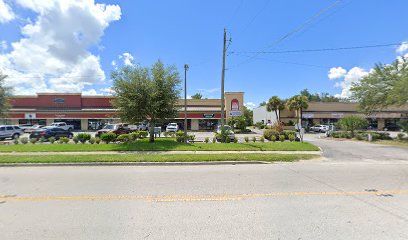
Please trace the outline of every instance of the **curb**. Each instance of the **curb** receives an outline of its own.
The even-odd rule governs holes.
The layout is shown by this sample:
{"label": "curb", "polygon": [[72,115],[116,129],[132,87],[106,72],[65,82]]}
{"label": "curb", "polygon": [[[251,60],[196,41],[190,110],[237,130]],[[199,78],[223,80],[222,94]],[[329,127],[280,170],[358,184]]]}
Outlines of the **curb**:
{"label": "curb", "polygon": [[231,165],[266,164],[270,164],[275,162],[253,161],[212,161],[214,162],[208,161],[210,162],[102,162],[68,163],[8,163],[0,164],[0,168],[3,167],[38,167],[59,166],[191,166],[214,165]]}

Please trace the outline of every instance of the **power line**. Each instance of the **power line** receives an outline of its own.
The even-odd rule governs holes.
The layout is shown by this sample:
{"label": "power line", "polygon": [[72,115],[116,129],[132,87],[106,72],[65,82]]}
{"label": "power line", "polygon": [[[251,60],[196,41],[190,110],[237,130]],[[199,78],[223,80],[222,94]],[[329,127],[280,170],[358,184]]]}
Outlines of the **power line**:
{"label": "power line", "polygon": [[[265,48],[265,49],[269,49],[277,45],[294,34],[300,31],[307,26],[313,21],[324,13],[326,12],[338,4],[341,1],[336,1],[327,7],[321,10],[317,13],[308,19],[303,23],[293,30],[284,35]],[[232,67],[233,68],[239,66],[248,62],[252,60],[257,57],[260,53],[255,53],[255,54],[242,62]]]}
{"label": "power line", "polygon": [[388,43],[390,44],[385,44],[367,45],[359,46],[343,47],[331,48],[311,49],[302,49],[292,50],[272,51],[231,51],[228,53],[235,54],[241,53],[264,54],[273,54],[294,53],[298,53],[317,52],[334,51],[347,50],[362,49],[373,48],[377,48],[394,46],[398,46],[402,44],[403,43]]}

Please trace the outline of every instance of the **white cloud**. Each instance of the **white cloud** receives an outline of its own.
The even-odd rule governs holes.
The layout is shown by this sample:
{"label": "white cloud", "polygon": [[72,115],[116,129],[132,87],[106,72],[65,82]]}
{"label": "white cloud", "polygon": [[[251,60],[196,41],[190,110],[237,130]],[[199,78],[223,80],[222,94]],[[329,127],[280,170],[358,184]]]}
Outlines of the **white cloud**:
{"label": "white cloud", "polygon": [[0,0],[0,23],[5,23],[10,21],[14,19],[15,17],[15,15],[11,8],[4,0]]}
{"label": "white cloud", "polygon": [[101,93],[97,93],[95,89],[90,89],[88,90],[82,91],[82,95],[93,96],[103,95]]}
{"label": "white cloud", "polygon": [[396,52],[402,54],[408,51],[408,42],[406,41],[407,42],[403,42],[396,50]]}
{"label": "white cloud", "polygon": [[134,58],[131,54],[126,52],[126,53],[121,54],[123,55],[119,55],[119,59],[123,59],[123,61],[124,65],[129,66],[133,65],[132,63],[134,59]]}
{"label": "white cloud", "polygon": [[257,105],[255,103],[251,102],[248,102],[244,104],[247,108],[251,110],[255,108]]}
{"label": "white cloud", "polygon": [[6,51],[8,49],[8,45],[6,41],[4,40],[0,42],[0,50],[2,51]]}
{"label": "white cloud", "polygon": [[109,87],[107,88],[103,88],[99,90],[103,93],[105,94],[103,95],[112,95],[116,92],[111,88]]}
{"label": "white cloud", "polygon": [[353,84],[359,82],[362,77],[366,76],[369,72],[361,68],[357,67],[354,67],[348,71],[344,76],[344,79],[340,82],[336,82],[335,86],[341,88],[342,90],[341,94],[337,94],[334,96],[338,97],[345,98],[352,96],[351,95],[350,87],[351,88]]}
{"label": "white cloud", "polygon": [[111,65],[115,67],[117,66],[117,64],[115,60],[112,60]]}
{"label": "white cloud", "polygon": [[93,55],[88,49],[93,46],[97,46],[106,29],[112,21],[120,20],[121,14],[120,6],[114,5],[97,4],[92,0],[17,0],[16,4],[33,11],[37,14],[35,21],[28,23],[20,29],[23,37],[18,41],[11,43],[12,51],[6,54],[0,54],[0,68],[10,77],[6,79],[8,85],[14,87],[16,94],[32,94],[38,91],[47,92],[51,91],[66,92],[81,92],[87,86],[105,81],[105,73],[101,68],[99,56]]}
{"label": "white cloud", "polygon": [[344,77],[347,72],[346,70],[341,67],[337,67],[337,68],[334,67],[329,70],[328,78],[332,80],[337,79]]}

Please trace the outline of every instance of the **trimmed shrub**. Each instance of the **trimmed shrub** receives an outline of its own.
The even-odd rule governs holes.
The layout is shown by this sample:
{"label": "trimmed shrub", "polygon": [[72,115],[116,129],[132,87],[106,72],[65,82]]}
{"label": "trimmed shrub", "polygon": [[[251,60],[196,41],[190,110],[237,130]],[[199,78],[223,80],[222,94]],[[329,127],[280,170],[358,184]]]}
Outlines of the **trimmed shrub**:
{"label": "trimmed shrub", "polygon": [[234,138],[233,142],[236,143],[238,143],[238,138]]}
{"label": "trimmed shrub", "polygon": [[230,137],[228,137],[225,139],[225,143],[230,143],[231,141]]}
{"label": "trimmed shrub", "polygon": [[55,137],[51,137],[48,139],[51,144],[55,144],[54,143],[56,139]]}
{"label": "trimmed shrub", "polygon": [[47,140],[43,137],[42,137],[39,139],[40,143],[43,143]]}
{"label": "trimmed shrub", "polygon": [[129,143],[132,139],[130,135],[131,134],[122,134],[118,136],[116,140],[122,143]]}
{"label": "trimmed shrub", "polygon": [[83,144],[90,140],[91,136],[90,134],[84,133],[79,133],[77,136],[78,140]]}
{"label": "trimmed shrub", "polygon": [[139,131],[139,138],[142,138],[140,139],[145,138],[148,136],[148,131]]}
{"label": "trimmed shrub", "polygon": [[261,143],[262,142],[266,141],[265,140],[265,139],[262,135],[260,138]]}
{"label": "trimmed shrub", "polygon": [[256,142],[256,138],[255,135],[252,139],[253,142]]}
{"label": "trimmed shrub", "polygon": [[96,140],[94,137],[91,137],[89,140],[90,145],[91,144],[94,144]]}
{"label": "trimmed shrub", "polygon": [[196,137],[194,134],[190,134],[192,135],[188,135],[188,137],[189,141],[194,142]]}
{"label": "trimmed shrub", "polygon": [[209,143],[209,138],[207,136],[204,141],[205,143]]}
{"label": "trimmed shrub", "polygon": [[22,137],[21,139],[20,137],[20,142],[23,144],[27,144],[29,140],[27,137]]}
{"label": "trimmed shrub", "polygon": [[296,131],[290,130],[284,130],[283,133],[288,141],[289,139],[290,141],[289,136],[292,135],[296,136]]}
{"label": "trimmed shrub", "polygon": [[76,145],[79,141],[78,136],[74,136],[72,139]]}
{"label": "trimmed shrub", "polygon": [[276,137],[279,136],[279,132],[275,131],[277,130],[270,129],[268,129],[264,131],[263,137],[269,140],[270,141],[271,141],[271,137],[274,136]]}
{"label": "trimmed shrub", "polygon": [[216,137],[213,137],[212,142],[214,143],[218,142],[217,141]]}
{"label": "trimmed shrub", "polygon": [[17,145],[19,144],[19,140],[18,139],[14,139],[13,142],[16,146]]}
{"label": "trimmed shrub", "polygon": [[35,144],[36,143],[38,139],[36,138],[31,138],[30,141],[30,143]]}
{"label": "trimmed shrub", "polygon": [[289,134],[288,136],[288,140],[291,142],[293,142],[294,141],[296,137],[295,136],[297,135],[293,134]]}
{"label": "trimmed shrub", "polygon": [[100,144],[101,143],[101,139],[99,138],[95,138],[95,142],[96,144]]}
{"label": "trimmed shrub", "polygon": [[184,141],[184,132],[179,130],[179,131],[176,132],[176,141],[180,143],[183,143]]}
{"label": "trimmed shrub", "polygon": [[274,142],[278,139],[277,138],[276,135],[272,135],[270,139],[268,140]]}
{"label": "trimmed shrub", "polygon": [[245,138],[244,136],[244,141],[248,143],[249,142],[249,138],[246,136]]}
{"label": "trimmed shrub", "polygon": [[280,135],[279,136],[279,140],[282,142],[284,142],[286,138],[286,136],[282,134]]}
{"label": "trimmed shrub", "polygon": [[398,133],[397,135],[397,139],[400,140],[404,140],[405,134],[403,133]]}
{"label": "trimmed shrub", "polygon": [[133,141],[135,141],[140,138],[140,131],[135,131],[129,134],[130,135],[130,139]]}
{"label": "trimmed shrub", "polygon": [[116,140],[117,136],[116,134],[111,132],[106,132],[108,133],[103,133],[100,138],[101,138],[101,140],[105,142],[107,144]]}

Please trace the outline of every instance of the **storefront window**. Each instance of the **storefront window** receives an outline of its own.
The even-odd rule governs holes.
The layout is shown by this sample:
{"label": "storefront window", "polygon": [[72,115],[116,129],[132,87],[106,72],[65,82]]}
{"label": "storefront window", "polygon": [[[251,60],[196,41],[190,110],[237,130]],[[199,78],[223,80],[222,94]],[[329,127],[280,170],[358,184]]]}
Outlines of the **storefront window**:
{"label": "storefront window", "polygon": [[369,123],[368,125],[368,129],[378,129],[378,120],[376,119],[368,119]]}
{"label": "storefront window", "polygon": [[216,128],[218,124],[218,120],[216,119],[200,119],[199,122],[199,130],[215,130],[215,128]]}
{"label": "storefront window", "polygon": [[111,123],[114,121],[111,119],[88,119],[88,130],[97,130],[101,129],[106,125]]}
{"label": "storefront window", "polygon": [[11,125],[11,120],[9,119],[0,119],[0,125]]}

